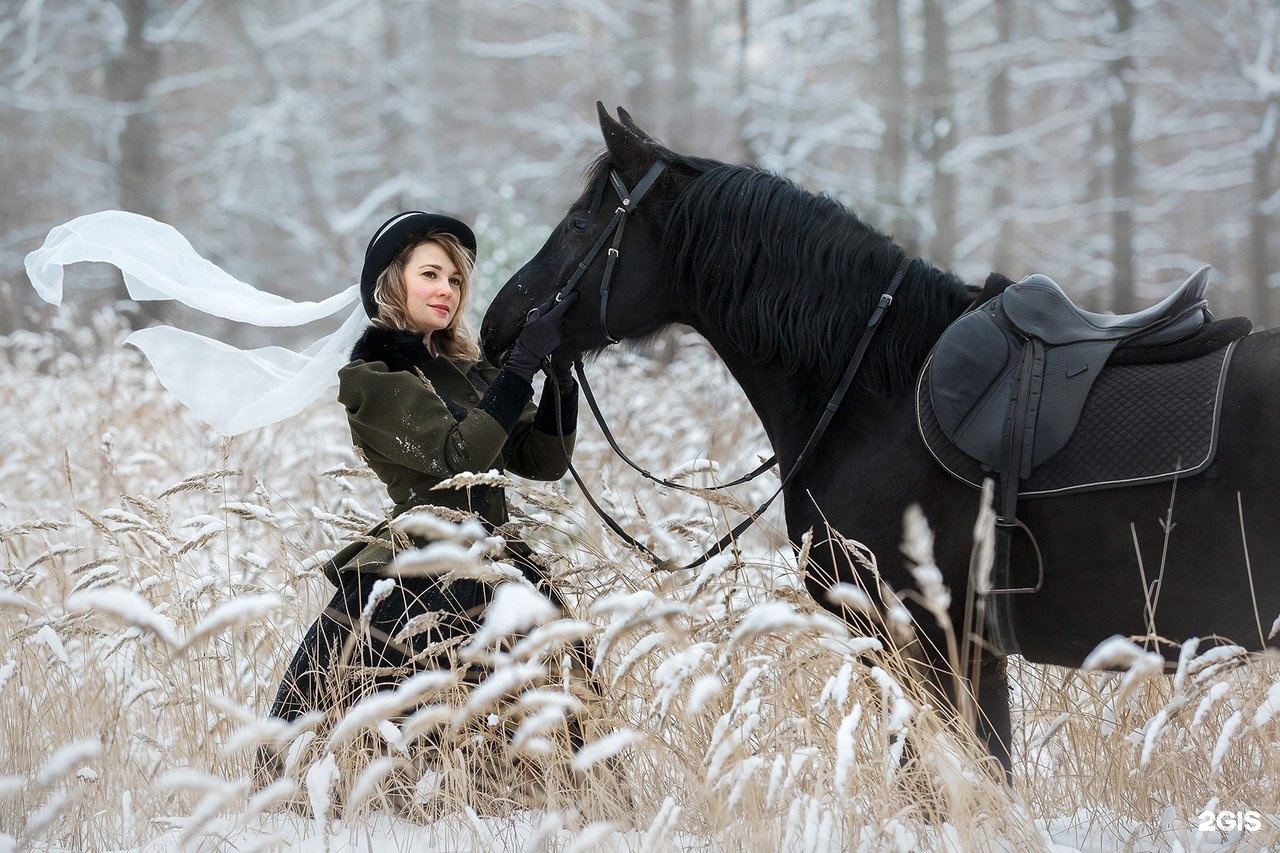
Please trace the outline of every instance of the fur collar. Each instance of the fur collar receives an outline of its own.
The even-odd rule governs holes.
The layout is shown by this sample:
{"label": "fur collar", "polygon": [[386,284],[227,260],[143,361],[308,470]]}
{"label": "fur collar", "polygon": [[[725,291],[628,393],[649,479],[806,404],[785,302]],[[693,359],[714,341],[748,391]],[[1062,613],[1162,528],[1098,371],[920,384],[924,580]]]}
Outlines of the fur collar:
{"label": "fur collar", "polygon": [[424,346],[424,333],[394,329],[370,324],[352,349],[351,360],[377,361],[384,362],[391,371],[422,371],[433,358]]}

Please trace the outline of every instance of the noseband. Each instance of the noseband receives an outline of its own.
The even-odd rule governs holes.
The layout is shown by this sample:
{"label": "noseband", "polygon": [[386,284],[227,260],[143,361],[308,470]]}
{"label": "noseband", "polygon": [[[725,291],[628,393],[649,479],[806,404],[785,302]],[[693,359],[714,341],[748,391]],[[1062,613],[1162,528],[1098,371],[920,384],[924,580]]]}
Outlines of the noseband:
{"label": "noseband", "polygon": [[[643,552],[652,559],[657,569],[692,569],[730,547],[737,538],[762,515],[798,472],[818,443],[848,390],[882,317],[893,301],[895,292],[915,258],[908,255],[903,258],[867,322],[845,373],[804,447],[774,493],[760,506],[699,557],[685,566],[674,566],[630,535],[597,503],[573,465],[561,424],[559,387],[553,370],[547,370],[556,390],[555,405],[559,435],[570,472],[588,502],[611,530],[628,544]],[[607,242],[612,238],[600,287],[600,326],[609,344],[619,343],[607,329],[607,308],[613,270],[617,261],[627,215],[635,209],[666,168],[666,164],[659,159],[649,169],[633,190],[628,190],[614,169],[609,170],[609,179],[620,199],[620,203],[606,227],[555,297],[557,303],[574,290]],[[666,486],[685,491],[708,491],[727,488],[747,482],[771,468],[778,461],[775,454],[754,471],[729,483],[704,489],[695,489],[654,476],[631,460],[619,447],[604,418],[587,381],[581,359],[574,362],[577,376],[595,418],[612,449],[629,465],[648,479]]]}

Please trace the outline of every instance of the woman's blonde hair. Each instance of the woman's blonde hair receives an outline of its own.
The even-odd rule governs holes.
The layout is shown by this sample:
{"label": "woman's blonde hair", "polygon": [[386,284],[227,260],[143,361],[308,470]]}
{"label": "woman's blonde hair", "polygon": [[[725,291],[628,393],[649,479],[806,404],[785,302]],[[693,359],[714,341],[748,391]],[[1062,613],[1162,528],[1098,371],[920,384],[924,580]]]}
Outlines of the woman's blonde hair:
{"label": "woman's blonde hair", "polygon": [[441,247],[459,272],[462,281],[459,291],[459,303],[448,326],[431,334],[430,341],[435,352],[455,361],[478,361],[482,358],[477,334],[466,321],[465,313],[469,299],[474,262],[470,253],[454,235],[441,232],[433,232],[403,248],[377,278],[373,296],[378,308],[377,316],[372,320],[375,324],[406,331],[418,331],[409,318],[404,281],[404,272],[411,255],[416,248],[425,243],[433,243]]}

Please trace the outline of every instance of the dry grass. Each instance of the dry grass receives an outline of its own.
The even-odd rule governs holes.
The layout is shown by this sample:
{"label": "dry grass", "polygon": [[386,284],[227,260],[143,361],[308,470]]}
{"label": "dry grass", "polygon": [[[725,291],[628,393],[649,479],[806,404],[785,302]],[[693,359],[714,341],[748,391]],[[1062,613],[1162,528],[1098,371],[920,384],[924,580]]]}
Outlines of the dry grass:
{"label": "dry grass", "polygon": [[[490,621],[491,638],[464,651],[484,668],[479,688],[445,673],[414,681],[399,699],[377,695],[340,718],[281,729],[262,720],[283,666],[330,592],[315,559],[384,516],[382,490],[355,461],[336,404],[240,439],[223,442],[170,401],[135,354],[117,349],[118,329],[102,319],[51,337],[16,335],[0,347],[0,400],[6,444],[0,474],[0,849],[274,849],[599,849],[1038,849],[1055,837],[1100,848],[1163,849],[1233,841],[1196,831],[1194,819],[1204,809],[1259,811],[1267,825],[1245,837],[1248,847],[1276,842],[1280,686],[1274,666],[1190,656],[1176,678],[1146,675],[1144,658],[1119,676],[1016,665],[1016,785],[1007,790],[912,681],[902,656],[827,615],[804,593],[799,562],[772,521],[699,571],[658,575],[603,531],[572,490],[522,484],[514,495],[517,529],[545,555],[576,612],[509,626]],[[748,406],[705,346],[677,340],[669,364],[624,354],[610,356],[605,404],[625,445],[661,474],[700,458],[716,459],[726,477],[753,467],[769,449]],[[731,503],[655,489],[612,460],[594,428],[584,428],[576,459],[626,526],[675,559],[691,556],[738,515]],[[252,779],[253,757],[262,743],[279,750],[289,772],[265,788]],[[591,679],[574,669],[567,648],[584,635],[598,653]],[[767,481],[737,490],[737,500],[753,505],[772,488]],[[571,725],[579,725],[587,746],[569,747]]]}

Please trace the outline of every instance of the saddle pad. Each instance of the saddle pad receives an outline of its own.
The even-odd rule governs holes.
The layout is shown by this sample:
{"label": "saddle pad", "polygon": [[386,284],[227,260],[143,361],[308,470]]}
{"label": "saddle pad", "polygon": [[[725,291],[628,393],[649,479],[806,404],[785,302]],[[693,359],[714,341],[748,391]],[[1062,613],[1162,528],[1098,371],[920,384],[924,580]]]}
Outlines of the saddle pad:
{"label": "saddle pad", "polygon": [[[1031,476],[1020,483],[1019,497],[1032,498],[1158,482],[1199,473],[1211,463],[1216,450],[1222,395],[1234,342],[1218,350],[1177,363],[1108,364],[1090,390],[1078,426],[1064,448],[1031,472]],[[949,441],[934,414],[929,392],[930,358],[915,387],[918,429],[931,454],[949,473],[976,488],[995,473],[971,458]]]}

